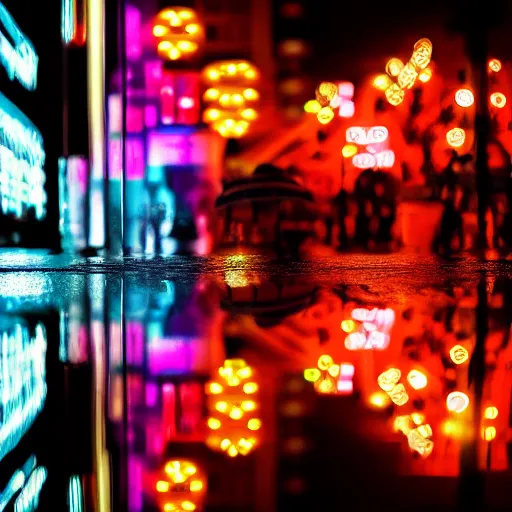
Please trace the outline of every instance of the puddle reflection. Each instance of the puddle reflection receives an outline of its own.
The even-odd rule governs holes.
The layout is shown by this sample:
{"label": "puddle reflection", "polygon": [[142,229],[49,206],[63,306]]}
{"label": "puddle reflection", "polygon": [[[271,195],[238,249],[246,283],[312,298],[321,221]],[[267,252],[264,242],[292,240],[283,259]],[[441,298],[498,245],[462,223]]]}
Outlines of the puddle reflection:
{"label": "puddle reflection", "polygon": [[[334,488],[359,510],[371,510],[377,505],[400,510],[418,502],[416,510],[457,508],[469,500],[480,510],[507,510],[512,503],[506,489],[512,464],[511,409],[512,345],[510,335],[512,282],[506,278],[480,276],[435,286],[427,281],[415,292],[391,278],[385,287],[331,279],[267,274],[234,257],[218,272],[182,280],[154,274],[5,273],[0,277],[1,374],[2,412],[0,424],[0,510],[82,510],[172,510],[225,511],[316,510],[321,496],[331,496]],[[389,488],[400,489],[400,496],[388,493]]]}

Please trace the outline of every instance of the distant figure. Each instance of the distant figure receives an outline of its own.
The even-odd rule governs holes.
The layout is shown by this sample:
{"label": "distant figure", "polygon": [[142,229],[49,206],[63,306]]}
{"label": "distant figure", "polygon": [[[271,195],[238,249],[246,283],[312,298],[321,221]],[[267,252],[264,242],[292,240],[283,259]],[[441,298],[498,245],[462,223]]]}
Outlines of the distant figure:
{"label": "distant figure", "polygon": [[393,241],[392,229],[396,219],[398,192],[398,185],[393,177],[384,171],[379,170],[375,171],[369,169],[362,172],[355,183],[354,198],[357,203],[356,227],[354,240],[356,244],[367,249],[374,249],[389,250]]}
{"label": "distant figure", "polygon": [[461,250],[464,246],[463,226],[462,211],[463,189],[460,182],[459,175],[460,166],[457,153],[454,151],[448,165],[442,172],[440,176],[440,196],[444,207],[438,236],[434,243],[434,250],[439,253],[444,254],[448,254],[456,250]]}

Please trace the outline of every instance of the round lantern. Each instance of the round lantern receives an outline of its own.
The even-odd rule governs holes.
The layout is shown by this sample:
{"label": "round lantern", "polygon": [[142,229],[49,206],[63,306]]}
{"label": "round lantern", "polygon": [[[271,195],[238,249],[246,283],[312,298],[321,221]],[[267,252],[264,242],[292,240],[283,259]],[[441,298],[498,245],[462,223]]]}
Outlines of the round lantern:
{"label": "round lantern", "polygon": [[502,66],[501,61],[497,59],[491,59],[488,64],[489,71],[497,73],[501,70]]}
{"label": "round lantern", "polygon": [[159,55],[166,60],[189,60],[196,56],[205,39],[204,29],[198,18],[196,12],[192,9],[184,7],[170,7],[163,10],[155,17],[153,27],[153,34],[157,42],[157,50]]}
{"label": "round lantern", "polygon": [[471,106],[474,102],[474,96],[471,90],[467,89],[460,89],[456,91],[455,96],[455,102],[461,107],[466,108]]}
{"label": "round lantern", "polygon": [[248,61],[238,60],[236,61],[227,61],[215,62],[207,66],[203,71],[203,80],[207,88],[202,98],[208,106],[203,115],[203,120],[222,136],[228,138],[239,138],[245,135],[251,123],[258,118],[257,106],[260,95],[256,88],[259,78],[259,70]]}
{"label": "round lantern", "polygon": [[448,131],[446,135],[446,139],[448,143],[451,147],[457,148],[463,146],[464,142],[465,142],[466,136],[464,129],[456,127]]}
{"label": "round lantern", "polygon": [[497,108],[503,108],[506,104],[506,97],[503,93],[497,92],[493,93],[492,93],[490,97],[490,101],[493,106]]}
{"label": "round lantern", "polygon": [[262,422],[259,416],[260,404],[258,383],[254,381],[254,371],[243,359],[228,359],[218,371],[218,376],[206,384],[206,392],[209,396],[208,403],[209,416],[207,426],[210,432],[206,440],[207,445],[214,450],[224,452],[228,457],[246,456],[257,446],[259,437],[257,433],[262,428]]}
{"label": "round lantern", "polygon": [[188,460],[176,459],[167,462],[159,480],[156,483],[156,489],[159,502],[163,510],[178,510],[192,511],[196,510],[202,502],[206,493],[206,476],[199,466],[193,462]]}

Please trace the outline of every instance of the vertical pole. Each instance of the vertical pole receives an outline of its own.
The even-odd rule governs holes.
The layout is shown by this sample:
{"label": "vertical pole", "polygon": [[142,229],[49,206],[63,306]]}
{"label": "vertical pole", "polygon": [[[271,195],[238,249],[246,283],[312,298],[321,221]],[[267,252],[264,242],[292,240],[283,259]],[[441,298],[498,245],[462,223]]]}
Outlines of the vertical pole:
{"label": "vertical pole", "polygon": [[[89,213],[90,229],[88,235],[90,247],[100,248],[105,245],[106,205],[105,189],[104,185],[106,172],[105,127],[105,67],[104,63],[105,21],[104,0],[89,0],[87,4],[87,73],[88,89],[90,166],[91,186],[89,193]],[[100,198],[100,201],[95,202],[95,198]]]}
{"label": "vertical pole", "polygon": [[490,133],[490,120],[488,99],[489,95],[489,87],[487,71],[488,59],[488,34],[489,30],[488,21],[488,10],[491,8],[487,2],[475,2],[467,34],[467,43],[469,56],[476,87],[475,94],[476,111],[475,124],[475,133],[476,153],[475,158],[477,194],[478,198],[478,248],[487,249],[487,240],[486,236],[487,228],[486,215],[489,205],[489,172],[487,150]]}

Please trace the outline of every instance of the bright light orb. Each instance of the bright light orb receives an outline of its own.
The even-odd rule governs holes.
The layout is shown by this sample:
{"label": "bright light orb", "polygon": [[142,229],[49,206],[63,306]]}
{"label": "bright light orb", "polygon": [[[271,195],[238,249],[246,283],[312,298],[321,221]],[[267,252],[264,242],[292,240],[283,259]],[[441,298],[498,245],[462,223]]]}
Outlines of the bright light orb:
{"label": "bright light orb", "polygon": [[408,402],[409,398],[408,394],[403,384],[399,383],[391,390],[388,394],[390,398],[396,405],[400,406],[404,405]]}
{"label": "bright light orb", "polygon": [[460,345],[456,345],[450,349],[450,357],[452,361],[456,364],[462,364],[468,360],[469,356],[467,349]]}
{"label": "bright light orb", "polygon": [[449,394],[446,401],[447,407],[449,411],[454,412],[458,414],[463,412],[468,406],[470,401],[468,396],[464,393],[456,391]]}
{"label": "bright light orb", "polygon": [[501,70],[502,66],[501,61],[497,59],[491,59],[488,64],[488,67],[490,71],[497,73]]}
{"label": "bright light orb", "polygon": [[392,82],[388,75],[382,74],[377,76],[376,76],[373,81],[373,85],[376,89],[384,91],[385,90],[390,86]]}
{"label": "bright light orb", "polygon": [[431,68],[427,68],[423,70],[422,70],[420,74],[419,73],[418,78],[421,82],[426,83],[431,80],[432,74],[432,70]]}
{"label": "bright light orb", "polygon": [[401,371],[395,368],[391,368],[380,374],[377,380],[380,388],[389,393],[395,386],[401,378]]}
{"label": "bright light orb", "polygon": [[316,100],[310,100],[305,103],[304,108],[305,112],[310,113],[318,113],[321,109],[322,107],[320,103]]}
{"label": "bright light orb", "polygon": [[407,376],[407,380],[413,389],[418,390],[425,388],[427,385],[427,377],[421,372],[417,370],[411,370]]}
{"label": "bright light orb", "polygon": [[322,124],[326,124],[330,123],[333,119],[334,118],[334,114],[333,109],[329,106],[325,106],[327,107],[323,107],[317,114],[317,117],[318,121]]}
{"label": "bright light orb", "polygon": [[471,90],[467,89],[458,89],[455,94],[455,101],[460,107],[465,108],[469,107],[474,104],[474,96]]}
{"label": "bright light orb", "polygon": [[402,70],[404,66],[404,64],[400,59],[396,58],[390,58],[386,65],[386,71],[389,76],[393,77],[397,77],[400,73]]}
{"label": "bright light orb", "polygon": [[388,101],[392,106],[397,106],[403,102],[405,95],[405,91],[397,84],[393,83],[386,89],[385,94]]}
{"label": "bright light orb", "polygon": [[505,106],[507,101],[506,96],[502,93],[498,92],[494,92],[496,93],[491,94],[490,99],[491,104],[495,107],[500,109],[504,107]]}
{"label": "bright light orb", "polygon": [[464,129],[456,127],[448,131],[446,135],[446,139],[449,145],[453,147],[460,147],[464,144],[466,135]]}
{"label": "bright light orb", "polygon": [[485,408],[484,416],[486,419],[490,419],[492,420],[497,418],[498,414],[498,410],[496,407],[492,406]]}
{"label": "bright light orb", "polygon": [[[355,323],[353,320],[349,319],[350,320],[343,320],[341,323],[341,328],[344,332],[349,333],[355,330]],[[356,147],[352,145],[347,145],[343,147],[342,153],[345,158],[352,156],[357,152],[357,147]],[[355,149],[355,152],[352,151]],[[348,148],[347,150],[345,149]]]}

